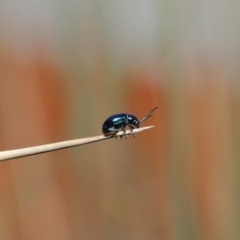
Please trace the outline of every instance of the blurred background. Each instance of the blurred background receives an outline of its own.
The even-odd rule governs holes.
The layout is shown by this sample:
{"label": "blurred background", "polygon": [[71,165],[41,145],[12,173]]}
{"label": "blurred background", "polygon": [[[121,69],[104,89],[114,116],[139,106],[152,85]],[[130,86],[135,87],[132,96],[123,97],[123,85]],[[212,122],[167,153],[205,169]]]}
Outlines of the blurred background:
{"label": "blurred background", "polygon": [[240,2],[232,0],[213,1],[155,0],[88,1],[22,0],[1,0],[0,5],[0,147],[1,151],[79,138],[101,135],[102,122],[110,115],[123,112],[131,113],[141,119],[155,106],[160,107],[142,126],[155,125],[154,129],[137,134],[135,138],[110,140],[65,150],[8,161],[0,163],[0,239],[7,240],[102,240],[193,240],[213,240],[240,239],[240,179],[239,175],[240,141],[240,43],[239,12]]}

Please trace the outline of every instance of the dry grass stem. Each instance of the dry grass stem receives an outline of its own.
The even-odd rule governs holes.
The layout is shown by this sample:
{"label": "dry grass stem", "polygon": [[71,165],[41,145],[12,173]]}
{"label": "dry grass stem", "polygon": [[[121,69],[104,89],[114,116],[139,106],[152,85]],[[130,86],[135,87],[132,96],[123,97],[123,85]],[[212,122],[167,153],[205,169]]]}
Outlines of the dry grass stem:
{"label": "dry grass stem", "polygon": [[[115,137],[109,136],[111,137],[107,137],[103,135],[99,135],[101,136],[96,136],[94,137],[77,139],[48,144],[31,147],[19,149],[4,151],[0,152],[0,161],[4,161],[27,156],[39,154],[52,151],[61,150],[61,149],[73,147],[96,142],[109,139]],[[146,127],[138,128],[133,130],[134,133],[140,132],[155,127],[153,126],[148,126]],[[117,133],[117,136],[121,136],[125,134],[123,133],[125,132],[121,131]],[[130,132],[132,131],[128,130],[126,132],[128,135],[132,133]]]}

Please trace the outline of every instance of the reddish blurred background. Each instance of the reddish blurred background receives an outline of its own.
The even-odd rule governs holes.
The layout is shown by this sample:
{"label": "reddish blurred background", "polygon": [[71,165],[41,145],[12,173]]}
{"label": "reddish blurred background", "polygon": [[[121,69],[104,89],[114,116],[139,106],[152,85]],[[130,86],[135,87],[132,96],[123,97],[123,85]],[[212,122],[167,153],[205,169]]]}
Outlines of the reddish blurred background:
{"label": "reddish blurred background", "polygon": [[0,163],[0,240],[64,240],[68,239],[99,240],[136,240],[174,240],[185,239],[213,240],[240,239],[239,183],[240,131],[240,84],[239,80],[240,46],[239,10],[240,4],[233,0],[213,1],[126,1],[64,1],[42,0],[32,1],[2,0],[0,4],[0,135],[1,150],[8,150],[72,139],[100,135],[103,121],[112,114],[123,112],[131,113],[142,119],[155,105],[160,107],[144,125],[155,124],[156,128],[136,135],[136,139],[111,140],[60,151]]}

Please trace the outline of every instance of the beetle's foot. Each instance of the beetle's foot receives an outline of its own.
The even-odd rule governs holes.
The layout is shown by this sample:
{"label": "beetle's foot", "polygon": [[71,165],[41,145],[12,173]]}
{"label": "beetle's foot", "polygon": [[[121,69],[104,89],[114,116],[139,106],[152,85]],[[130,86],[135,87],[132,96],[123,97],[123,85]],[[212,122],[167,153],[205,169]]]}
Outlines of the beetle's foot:
{"label": "beetle's foot", "polygon": [[124,135],[127,140],[128,138],[128,133],[127,135],[126,131],[124,131]]}
{"label": "beetle's foot", "polygon": [[115,137],[116,140],[119,136],[120,140],[122,137],[122,135],[118,136],[120,135],[115,134],[114,138]]}
{"label": "beetle's foot", "polygon": [[124,134],[120,136],[122,137],[124,135],[127,140],[128,136],[128,133],[127,135],[126,130],[127,129],[123,128],[121,129],[124,133]]}
{"label": "beetle's foot", "polygon": [[134,138],[135,138],[135,136],[133,130],[135,128],[130,125],[129,128],[130,126],[131,133]]}
{"label": "beetle's foot", "polygon": [[135,138],[135,135],[132,128],[131,129],[131,133],[134,138]]}

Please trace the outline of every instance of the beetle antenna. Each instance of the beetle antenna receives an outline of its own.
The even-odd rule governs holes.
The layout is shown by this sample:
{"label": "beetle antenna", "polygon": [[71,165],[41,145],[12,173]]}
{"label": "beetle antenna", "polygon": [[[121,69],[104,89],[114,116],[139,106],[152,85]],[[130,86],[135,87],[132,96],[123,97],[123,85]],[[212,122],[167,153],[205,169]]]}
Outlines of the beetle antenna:
{"label": "beetle antenna", "polygon": [[158,106],[156,107],[152,110],[140,121],[139,120],[139,124],[143,122],[152,116],[152,112],[159,108]]}

